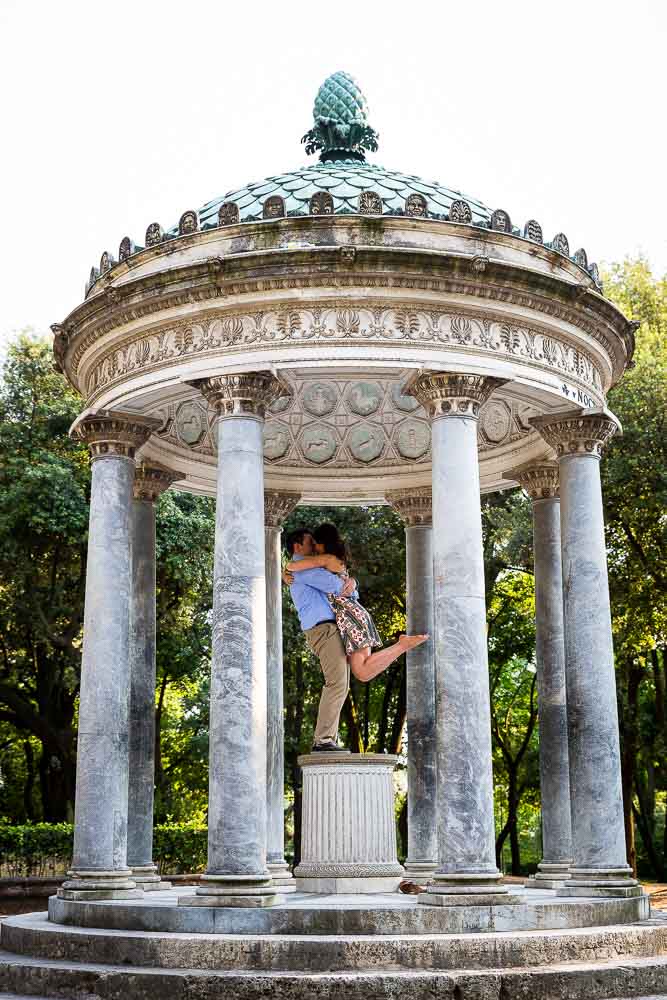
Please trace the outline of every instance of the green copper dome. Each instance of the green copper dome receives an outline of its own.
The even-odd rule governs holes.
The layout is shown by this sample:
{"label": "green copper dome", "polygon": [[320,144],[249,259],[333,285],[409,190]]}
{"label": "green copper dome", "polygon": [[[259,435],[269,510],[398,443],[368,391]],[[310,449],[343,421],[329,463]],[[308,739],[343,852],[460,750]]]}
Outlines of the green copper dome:
{"label": "green copper dome", "polygon": [[416,176],[388,170],[381,166],[353,160],[334,160],[301,167],[290,172],[272,176],[232,191],[205,204],[198,213],[201,228],[218,225],[218,213],[222,205],[231,203],[237,206],[240,222],[262,220],[266,199],[277,196],[284,199],[284,214],[290,216],[306,216],[310,214],[311,198],[319,192],[331,195],[333,214],[358,214],[361,210],[360,198],[363,192],[374,192],[379,198],[378,211],[371,214],[404,215],[406,200],[412,195],[421,196],[425,201],[425,217],[447,219],[452,202],[463,199],[469,203],[473,224],[489,225],[491,210],[481,202],[461,194],[435,182],[428,182]]}
{"label": "green copper dome", "polygon": [[[377,133],[369,126],[367,102],[356,81],[350,74],[340,71],[329,76],[318,90],[313,107],[313,128],[302,138],[308,155],[320,150],[320,161],[286,173],[278,174],[229,192],[206,203],[198,212],[199,227],[203,229],[233,222],[250,222],[270,218],[333,214],[401,215],[468,222],[486,227],[490,225],[492,212],[486,205],[440,184],[365,162],[365,150],[377,150]],[[177,235],[180,227],[174,226],[167,235]],[[449,215],[454,202],[454,214]]]}

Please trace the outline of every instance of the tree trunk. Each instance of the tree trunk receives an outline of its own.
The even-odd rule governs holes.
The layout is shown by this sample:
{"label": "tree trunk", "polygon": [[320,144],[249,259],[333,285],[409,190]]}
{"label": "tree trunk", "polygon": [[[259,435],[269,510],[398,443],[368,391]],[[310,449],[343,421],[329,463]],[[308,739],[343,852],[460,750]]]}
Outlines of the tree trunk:
{"label": "tree trunk", "polygon": [[404,660],[401,666],[400,684],[398,699],[398,703],[394,714],[390,739],[389,752],[393,754],[400,754],[402,747],[403,737],[407,715],[407,674],[405,662]]}
{"label": "tree trunk", "polygon": [[638,742],[639,735],[637,721],[639,690],[644,671],[632,662],[627,671],[627,688],[626,695],[627,703],[620,715],[622,722],[622,750],[621,763],[622,785],[627,861],[636,876],[637,864],[633,809],[635,774],[637,766]]}
{"label": "tree trunk", "polygon": [[25,740],[23,746],[26,762],[26,778],[23,792],[24,808],[27,821],[31,823],[35,821],[34,807],[32,798],[35,779],[35,774],[34,755],[32,746],[29,740]]}

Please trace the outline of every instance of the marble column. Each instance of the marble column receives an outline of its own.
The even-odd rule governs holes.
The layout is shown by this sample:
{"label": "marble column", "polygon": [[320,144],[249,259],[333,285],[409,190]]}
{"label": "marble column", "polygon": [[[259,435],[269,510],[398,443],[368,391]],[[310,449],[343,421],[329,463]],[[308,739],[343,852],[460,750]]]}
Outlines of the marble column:
{"label": "marble column", "polygon": [[573,849],[573,865],[560,895],[636,895],[642,893],[627,863],[624,825],[616,693],[600,472],[600,460],[603,448],[619,426],[612,414],[601,410],[563,412],[530,420],[558,456],[561,503],[561,526],[567,701]]}
{"label": "marble column", "polygon": [[273,884],[283,891],[295,888],[295,882],[284,856],[284,720],[281,552],[281,525],[299,502],[300,494],[283,492],[267,491],[264,497],[266,602],[267,618],[267,864]]}
{"label": "marble column", "polygon": [[405,864],[406,877],[418,882],[429,881],[437,867],[436,772],[436,730],[435,697],[433,560],[430,488],[395,490],[386,494],[386,499],[405,523],[406,559],[407,630],[409,634],[429,633],[429,641],[407,653],[407,734],[408,814],[408,852]]}
{"label": "marble column", "polygon": [[97,899],[124,898],[140,895],[127,864],[128,741],[130,672],[129,667],[129,627],[131,592],[131,514],[135,450],[142,446],[161,422],[135,414],[109,411],[86,412],[75,421],[70,435],[88,444],[92,460],[90,509],[79,713],[73,860],[71,872],[58,894],[67,899]]}
{"label": "marble column", "polygon": [[542,858],[535,877],[526,883],[529,888],[560,888],[567,877],[572,860],[572,843],[569,774],[561,549],[559,484],[557,463],[552,462],[529,464],[504,473],[504,477],[516,480],[532,499],[533,517],[537,686],[538,694],[539,752],[542,828]]}
{"label": "marble column", "polygon": [[191,905],[264,906],[279,902],[266,865],[267,823],[266,784],[267,743],[266,604],[265,575],[263,429],[266,406],[290,389],[268,371],[210,377],[196,383],[217,412],[218,465],[212,627],[213,634],[210,703],[208,864],[195,897],[184,897]]}
{"label": "marble column", "polygon": [[432,480],[435,630],[437,761],[438,868],[427,892],[420,895],[419,902],[428,905],[445,905],[471,901],[480,905],[515,901],[500,881],[501,875],[496,866],[490,711],[483,554],[477,433],[479,409],[501,380],[466,374],[426,373],[416,375],[409,388],[432,417]]}
{"label": "marble column", "polygon": [[171,883],[161,880],[152,858],[155,769],[156,602],[155,521],[155,504],[160,495],[174,482],[183,478],[183,474],[158,466],[140,465],[135,469],[132,511],[132,582],[130,624],[130,710],[127,862],[138,888],[150,891],[171,889]]}

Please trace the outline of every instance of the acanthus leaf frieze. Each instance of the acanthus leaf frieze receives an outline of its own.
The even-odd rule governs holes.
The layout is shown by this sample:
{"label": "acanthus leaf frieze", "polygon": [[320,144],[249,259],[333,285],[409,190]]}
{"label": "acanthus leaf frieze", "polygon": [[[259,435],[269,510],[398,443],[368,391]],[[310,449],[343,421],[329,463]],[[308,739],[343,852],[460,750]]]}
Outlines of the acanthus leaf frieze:
{"label": "acanthus leaf frieze", "polygon": [[408,342],[439,348],[468,349],[473,353],[520,360],[533,366],[566,375],[602,395],[602,378],[598,367],[587,352],[555,337],[529,327],[483,317],[416,308],[412,305],[398,303],[388,308],[342,306],[335,304],[309,309],[289,308],[230,315],[223,313],[198,322],[181,322],[110,349],[94,364],[88,376],[86,389],[89,397],[132,372],[151,370],[172,364],[184,357],[213,354],[217,357],[238,352],[239,348],[279,344],[326,341],[330,344]]}

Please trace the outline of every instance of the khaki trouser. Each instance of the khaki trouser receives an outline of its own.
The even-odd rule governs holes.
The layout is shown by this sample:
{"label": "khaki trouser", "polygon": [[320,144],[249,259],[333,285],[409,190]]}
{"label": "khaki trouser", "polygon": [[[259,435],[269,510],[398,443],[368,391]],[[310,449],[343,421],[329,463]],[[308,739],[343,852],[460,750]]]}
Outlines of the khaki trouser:
{"label": "khaki trouser", "polygon": [[350,670],[342,640],[335,623],[326,621],[304,632],[309,647],[319,659],[324,678],[324,687],[321,695],[315,732],[314,742],[318,743],[324,740],[337,740],[339,717],[349,689]]}

